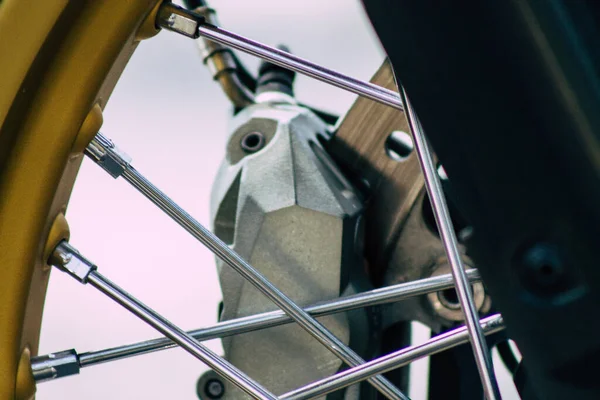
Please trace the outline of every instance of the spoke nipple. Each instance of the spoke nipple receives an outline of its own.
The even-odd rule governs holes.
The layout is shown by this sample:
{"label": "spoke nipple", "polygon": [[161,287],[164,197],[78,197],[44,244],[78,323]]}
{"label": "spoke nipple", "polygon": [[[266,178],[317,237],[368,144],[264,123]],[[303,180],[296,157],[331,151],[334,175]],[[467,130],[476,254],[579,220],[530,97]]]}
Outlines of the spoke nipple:
{"label": "spoke nipple", "polygon": [[71,254],[59,253],[58,256],[60,264],[64,266],[65,265],[72,261],[72,256]]}
{"label": "spoke nipple", "polygon": [[67,273],[77,280],[82,283],[87,283],[88,277],[97,267],[91,262],[84,257],[66,241],[62,241],[54,250],[49,260],[49,263]]}
{"label": "spoke nipple", "polygon": [[99,132],[86,148],[85,153],[88,156],[96,163],[100,166],[114,178],[118,178],[130,167],[131,157],[115,145],[113,141],[105,136],[100,132]]}
{"label": "spoke nipple", "polygon": [[65,267],[68,263],[72,261],[72,255],[63,244],[67,243],[63,240],[54,250],[51,254],[48,261],[49,264],[61,268]]}
{"label": "spoke nipple", "polygon": [[33,376],[36,382],[41,382],[54,379],[77,374],[80,372],[79,355],[74,349],[67,350],[55,353],[51,353],[44,356],[39,356],[32,358],[31,365]]}
{"label": "spoke nipple", "polygon": [[167,2],[161,6],[157,15],[156,25],[191,38],[199,38],[198,29],[201,24],[205,22],[204,17],[196,14],[174,4]]}

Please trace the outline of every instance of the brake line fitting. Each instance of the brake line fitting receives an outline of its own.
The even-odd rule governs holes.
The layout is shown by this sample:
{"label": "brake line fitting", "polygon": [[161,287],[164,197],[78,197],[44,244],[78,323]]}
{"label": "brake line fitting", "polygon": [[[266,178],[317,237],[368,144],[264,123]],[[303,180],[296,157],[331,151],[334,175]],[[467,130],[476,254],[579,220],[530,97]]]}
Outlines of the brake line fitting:
{"label": "brake line fitting", "polygon": [[[236,110],[246,107],[254,103],[254,96],[250,89],[244,84],[240,78],[238,71],[243,68],[236,59],[234,53],[228,48],[216,42],[207,39],[203,37],[197,37],[196,43],[200,52],[203,62],[210,72],[214,80],[218,82]],[[193,12],[204,19],[204,23],[218,27],[218,23],[215,10],[211,8],[203,1],[199,2],[187,2],[192,6],[201,5],[194,8]],[[174,19],[177,20],[179,14],[172,13]]]}

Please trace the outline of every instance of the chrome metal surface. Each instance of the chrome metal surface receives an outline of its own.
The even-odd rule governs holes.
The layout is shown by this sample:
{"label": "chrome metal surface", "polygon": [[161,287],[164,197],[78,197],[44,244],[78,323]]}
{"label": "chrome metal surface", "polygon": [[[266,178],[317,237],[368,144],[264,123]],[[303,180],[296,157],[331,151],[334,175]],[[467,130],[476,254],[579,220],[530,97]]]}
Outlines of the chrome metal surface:
{"label": "chrome metal surface", "polygon": [[[202,243],[229,266],[239,273],[279,307],[310,334],[342,360],[350,365],[354,366],[365,362],[357,354],[343,343],[328,330],[265,278],[262,274],[242,258],[226,244],[186,212],[129,164],[121,176],[141,193],[156,205],[182,227]],[[382,394],[391,399],[408,399],[405,395],[385,378],[380,375],[369,380]]]}
{"label": "chrome metal surface", "polygon": [[88,278],[89,284],[93,286],[150,325],[194,356],[205,363],[221,376],[254,398],[259,399],[278,399],[276,397],[235,367],[179,328],[120,288],[100,274],[94,272]]}
{"label": "chrome metal surface", "polygon": [[406,115],[413,137],[415,147],[425,179],[425,183],[437,225],[453,275],[455,282],[456,290],[465,318],[465,323],[468,329],[478,370],[486,398],[490,400],[501,399],[495,376],[490,353],[478,320],[478,314],[464,269],[454,229],[444,194],[428,143],[416,114],[402,86],[400,86],[400,94],[406,111]]}
{"label": "chrome metal surface", "polygon": [[[259,385],[250,378],[172,323],[96,271],[95,267],[89,269],[84,280],[77,275],[69,274],[84,284],[88,283],[157,330],[210,367],[221,376],[240,388],[249,395],[256,399],[274,399],[278,398]],[[54,257],[51,261],[57,268],[64,269],[59,260],[77,258],[82,257],[77,250],[62,241],[55,252],[62,256]],[[70,261],[65,264],[68,265]]]}
{"label": "chrome metal surface", "polygon": [[184,9],[173,4],[169,1],[165,1],[158,11],[157,16],[156,24],[161,27],[194,39],[198,37],[198,28],[200,24],[204,22],[204,17],[198,14],[191,13]]}
{"label": "chrome metal surface", "polygon": [[78,358],[77,352],[73,349],[63,351],[31,358],[31,364],[32,372],[34,379],[37,383],[78,374],[80,370],[79,358]]}
{"label": "chrome metal surface", "polygon": [[[205,24],[202,17],[192,12],[182,9],[177,14],[185,14],[189,19],[197,18],[199,22],[197,34],[206,38],[258,57],[273,63],[324,82],[393,107],[402,110],[402,103],[397,93],[380,87],[342,74],[278,49],[244,37],[212,25]],[[157,26],[189,36],[189,34],[179,31],[172,26],[168,19],[163,18],[157,20]]]}
{"label": "chrome metal surface", "polygon": [[[465,320],[457,294],[454,288],[428,294],[427,298],[434,312],[441,317],[452,323],[461,322]],[[490,310],[491,300],[486,294],[484,286],[481,282],[470,283],[475,306],[479,313],[485,314]],[[451,272],[451,268],[444,258],[444,263],[437,266],[437,268],[433,271],[432,276],[444,275]]]}
{"label": "chrome metal surface", "polygon": [[[288,400],[302,400],[321,396],[347,386],[357,383],[372,375],[386,372],[409,364],[421,358],[429,356],[468,342],[470,337],[467,327],[463,326],[432,338],[421,344],[408,347],[373,360],[359,366],[348,369],[335,375],[282,395],[278,398]],[[480,320],[482,332],[489,334],[495,333],[504,329],[503,318],[498,314]]]}
{"label": "chrome metal surface", "polygon": [[[448,289],[453,288],[453,277],[449,274],[427,278],[413,282],[404,283],[349,296],[328,302],[307,307],[306,311],[314,317],[318,317],[351,310],[358,308],[391,303],[400,301],[413,297]],[[186,332],[199,341],[204,341],[244,333],[275,326],[292,323],[292,319],[283,312],[278,310],[221,322],[211,327],[194,330]],[[137,343],[96,351],[82,353],[78,355],[79,363],[82,368],[172,348],[177,346],[172,340],[163,337]],[[467,270],[467,276],[471,282],[477,282],[481,279],[477,270]],[[33,359],[32,366],[37,369],[37,362]]]}
{"label": "chrome metal surface", "polygon": [[201,36],[260,58],[302,74],[362,96],[401,110],[402,104],[397,93],[363,81],[342,74],[281,50],[244,37],[215,26],[205,25],[200,25],[198,31]]}
{"label": "chrome metal surface", "polygon": [[67,273],[80,282],[86,284],[90,275],[97,267],[90,261],[84,257],[66,241],[62,241],[54,250],[50,258],[51,263],[63,271]]}

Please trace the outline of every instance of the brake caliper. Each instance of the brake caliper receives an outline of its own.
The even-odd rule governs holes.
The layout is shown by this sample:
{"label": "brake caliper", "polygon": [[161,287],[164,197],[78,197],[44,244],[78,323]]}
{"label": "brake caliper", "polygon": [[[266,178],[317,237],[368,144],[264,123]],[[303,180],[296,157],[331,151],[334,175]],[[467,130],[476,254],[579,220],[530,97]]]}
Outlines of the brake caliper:
{"label": "brake caliper", "polygon": [[[309,109],[296,104],[291,89],[292,76],[269,65],[262,65],[255,104],[245,108],[234,117],[224,159],[213,187],[211,212],[214,232],[283,292],[302,307],[358,291],[355,282],[365,283],[362,250],[361,214],[363,208],[361,199],[323,148],[320,141],[329,135],[327,125]],[[333,374],[342,367],[342,362],[296,324],[271,328],[223,339],[226,358],[275,393],[282,393]],[[218,259],[217,264],[223,297],[223,306],[219,317],[222,321],[278,309],[275,305],[236,272]],[[340,339],[360,353],[365,353],[369,334],[367,312],[363,309],[349,313],[324,317],[319,320]],[[225,382],[225,398],[243,398],[243,394]]]}

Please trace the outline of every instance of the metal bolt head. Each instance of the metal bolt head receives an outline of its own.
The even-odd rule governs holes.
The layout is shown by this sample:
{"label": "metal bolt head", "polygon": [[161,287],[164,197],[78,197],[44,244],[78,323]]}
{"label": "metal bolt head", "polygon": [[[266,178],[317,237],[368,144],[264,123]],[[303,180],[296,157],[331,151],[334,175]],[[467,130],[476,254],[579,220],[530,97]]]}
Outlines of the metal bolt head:
{"label": "metal bolt head", "polygon": [[224,397],[226,391],[226,387],[224,382],[220,376],[212,370],[208,370],[199,377],[196,388],[198,397],[202,400],[209,400],[220,399]]}
{"label": "metal bolt head", "polygon": [[205,392],[207,396],[211,399],[217,399],[222,398],[223,395],[225,391],[224,383],[220,381],[215,379],[211,379],[206,383],[205,388]]}
{"label": "metal bolt head", "polygon": [[[429,293],[426,297],[434,313],[444,321],[453,322],[459,322],[464,321],[464,315],[456,292],[454,288],[436,292]],[[491,304],[489,297],[486,295],[483,283],[477,282],[470,285],[477,312],[484,313],[489,311]],[[451,273],[451,266],[444,260],[440,260],[441,262],[431,275],[434,276]],[[468,268],[468,263],[465,262],[465,266]]]}

